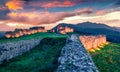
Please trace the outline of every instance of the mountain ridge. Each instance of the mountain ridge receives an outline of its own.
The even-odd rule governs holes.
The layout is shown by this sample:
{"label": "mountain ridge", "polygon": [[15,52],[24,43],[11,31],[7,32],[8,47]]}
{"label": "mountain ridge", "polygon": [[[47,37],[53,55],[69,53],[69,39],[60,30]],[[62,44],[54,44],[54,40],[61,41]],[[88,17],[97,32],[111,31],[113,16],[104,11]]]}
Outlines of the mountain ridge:
{"label": "mountain ridge", "polygon": [[58,31],[56,30],[59,25],[63,26],[67,26],[73,28],[75,32],[83,33],[87,34],[91,34],[95,35],[98,34],[96,35],[100,34],[103,34],[107,36],[107,40],[115,42],[119,42],[120,44],[120,39],[119,41],[120,35],[120,31],[113,27],[107,26],[109,25],[102,24],[98,23],[100,24],[96,23],[89,22],[85,22],[83,23],[79,23],[75,25],[73,24],[61,23],[52,29],[53,30]]}

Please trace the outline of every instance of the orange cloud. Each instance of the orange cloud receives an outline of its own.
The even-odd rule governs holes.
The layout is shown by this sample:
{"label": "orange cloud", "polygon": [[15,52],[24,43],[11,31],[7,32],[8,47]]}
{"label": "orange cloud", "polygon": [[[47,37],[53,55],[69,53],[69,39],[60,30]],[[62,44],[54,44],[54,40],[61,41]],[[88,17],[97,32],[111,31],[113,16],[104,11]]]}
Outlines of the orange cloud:
{"label": "orange cloud", "polygon": [[71,0],[65,0],[64,2],[58,1],[45,2],[40,3],[42,2],[34,2],[36,3],[32,2],[29,4],[32,6],[36,6],[45,8],[49,8],[60,7],[68,7],[76,5],[74,4],[76,3],[69,1]]}
{"label": "orange cloud", "polygon": [[6,5],[10,10],[16,10],[23,9],[23,6],[22,6],[24,3],[24,1],[18,0],[11,0],[7,2]]}

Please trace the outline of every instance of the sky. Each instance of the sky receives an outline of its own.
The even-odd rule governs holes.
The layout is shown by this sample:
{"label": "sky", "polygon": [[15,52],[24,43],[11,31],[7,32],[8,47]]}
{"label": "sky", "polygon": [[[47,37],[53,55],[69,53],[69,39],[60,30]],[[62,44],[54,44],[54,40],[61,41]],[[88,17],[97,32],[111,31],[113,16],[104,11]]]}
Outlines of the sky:
{"label": "sky", "polygon": [[35,26],[44,26],[47,28],[45,29],[50,29],[55,26],[59,24],[60,23],[66,23],[75,24],[84,22],[88,21],[98,23],[103,23],[110,26],[115,27],[120,27],[120,0],[0,0],[0,31],[8,31],[13,30],[16,28],[27,28]]}

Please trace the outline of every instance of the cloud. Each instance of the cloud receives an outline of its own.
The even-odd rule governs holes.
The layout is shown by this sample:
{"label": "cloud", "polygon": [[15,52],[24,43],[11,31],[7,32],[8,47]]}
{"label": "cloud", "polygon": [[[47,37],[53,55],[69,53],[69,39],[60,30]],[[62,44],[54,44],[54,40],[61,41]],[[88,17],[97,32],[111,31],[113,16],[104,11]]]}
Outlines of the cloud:
{"label": "cloud", "polygon": [[76,10],[76,14],[79,14],[77,15],[85,13],[89,14],[93,12],[93,8],[84,8],[82,9],[78,9]]}
{"label": "cloud", "polygon": [[0,4],[0,9],[1,11],[8,10],[8,8],[2,4]]}
{"label": "cloud", "polygon": [[0,9],[0,20],[5,20],[9,18],[6,16],[10,11],[6,9],[5,10],[1,9],[3,10]]}
{"label": "cloud", "polygon": [[24,12],[20,13],[9,13],[8,16],[10,17],[12,21],[21,22],[29,23],[34,24],[47,24],[56,22],[63,19],[64,17],[68,17],[74,15],[71,13],[57,12],[57,13],[43,12]]}
{"label": "cloud", "polygon": [[46,1],[42,2],[36,1],[31,1],[29,4],[32,6],[45,8],[49,8],[60,7],[70,7],[76,5],[75,3],[70,1],[71,0],[60,1],[57,0],[53,1],[48,1],[44,2]]}
{"label": "cloud", "polygon": [[11,27],[5,24],[0,24],[0,31],[5,31],[14,30],[14,27]]}
{"label": "cloud", "polygon": [[95,16],[81,16],[77,15],[79,16],[74,16],[66,18],[65,19],[58,22],[59,23],[64,23],[62,22],[66,23],[70,23],[75,24],[84,22],[88,21],[97,23],[101,23],[111,26],[120,27],[120,21],[119,14],[120,16],[120,11],[116,11],[114,12],[108,13],[103,15]]}
{"label": "cloud", "polygon": [[98,15],[102,15],[113,12],[118,11],[120,11],[116,8],[112,9],[100,10],[96,11],[97,16]]}
{"label": "cloud", "polygon": [[101,15],[105,14],[109,12],[108,10],[100,10],[96,12],[97,15]]}
{"label": "cloud", "polygon": [[8,3],[7,1],[5,5],[11,10],[19,10],[23,9],[23,7],[24,1],[20,0],[9,0]]}
{"label": "cloud", "polygon": [[53,12],[55,13],[48,12],[41,12],[37,11],[31,12],[13,12],[6,15],[13,21],[16,22],[22,22],[32,24],[37,24],[35,25],[40,24],[47,24],[54,23],[58,21],[62,20],[67,17],[75,16],[77,13],[77,15],[84,14],[88,13],[86,14],[92,13],[92,9],[90,8],[82,8],[84,9],[79,9],[75,11],[71,12]]}

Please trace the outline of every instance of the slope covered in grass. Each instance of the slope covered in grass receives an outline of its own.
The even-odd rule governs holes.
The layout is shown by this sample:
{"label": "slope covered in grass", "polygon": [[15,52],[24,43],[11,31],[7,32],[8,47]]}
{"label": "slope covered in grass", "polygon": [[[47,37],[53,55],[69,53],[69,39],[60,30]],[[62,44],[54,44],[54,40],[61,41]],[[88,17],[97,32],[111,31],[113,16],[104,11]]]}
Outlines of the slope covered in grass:
{"label": "slope covered in grass", "polygon": [[52,37],[56,38],[54,37],[66,37],[68,35],[64,35],[53,33],[44,32],[46,33],[41,32],[43,33],[38,33],[24,36],[17,38],[8,38],[10,39],[4,38],[0,38],[0,43],[10,42],[14,42],[22,40],[27,40],[34,39],[38,38],[36,39],[41,38]]}
{"label": "slope covered in grass", "polygon": [[62,48],[65,44],[66,40],[66,37],[60,37],[62,38],[58,37],[60,38],[46,38],[42,40],[40,44],[30,51],[22,55],[10,60],[9,62],[4,62],[4,63],[0,65],[0,72],[53,72],[56,68],[58,64],[57,62],[57,58],[59,57],[60,52]]}
{"label": "slope covered in grass", "polygon": [[99,51],[97,51],[89,54],[91,55],[93,60],[97,66],[100,71],[101,72],[120,72],[120,44],[112,43],[111,43],[107,45]]}

